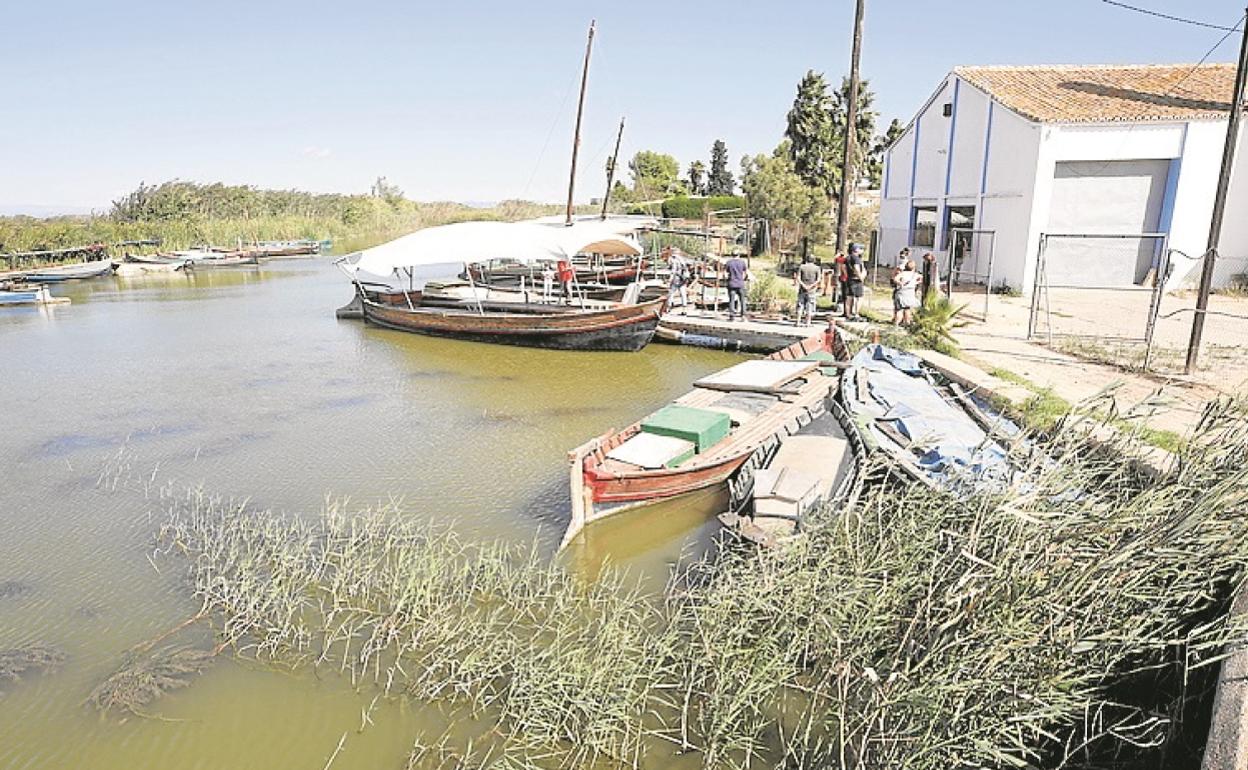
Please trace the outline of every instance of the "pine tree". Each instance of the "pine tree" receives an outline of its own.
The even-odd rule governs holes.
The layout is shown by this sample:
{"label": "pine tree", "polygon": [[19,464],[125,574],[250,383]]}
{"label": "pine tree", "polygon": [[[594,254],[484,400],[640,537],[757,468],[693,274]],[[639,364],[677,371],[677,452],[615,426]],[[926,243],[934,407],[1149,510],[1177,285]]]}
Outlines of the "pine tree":
{"label": "pine tree", "polygon": [[733,175],[728,169],[728,152],[725,143],[721,140],[715,140],[711,152],[711,168],[707,184],[707,193],[711,195],[729,195],[733,194],[735,183]]}
{"label": "pine tree", "polygon": [[794,104],[788,114],[785,135],[789,143],[790,158],[795,171],[807,185],[821,190],[830,198],[839,185],[838,149],[833,114],[835,104],[823,75],[812,70],[807,73],[799,84]]}

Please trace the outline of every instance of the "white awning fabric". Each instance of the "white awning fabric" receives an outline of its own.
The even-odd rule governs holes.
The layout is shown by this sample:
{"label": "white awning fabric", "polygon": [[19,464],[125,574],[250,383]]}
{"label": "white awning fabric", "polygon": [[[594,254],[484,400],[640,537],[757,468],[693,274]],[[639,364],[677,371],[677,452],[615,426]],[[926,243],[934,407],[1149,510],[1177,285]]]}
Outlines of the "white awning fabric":
{"label": "white awning fabric", "polygon": [[538,261],[567,259],[579,253],[634,256],[642,253],[639,245],[632,237],[620,233],[618,223],[602,222],[578,222],[566,227],[557,227],[529,222],[466,222],[424,229],[360,252],[358,259],[344,261],[344,267],[353,272],[362,272],[387,277],[398,270],[445,263],[475,263],[498,259],[529,263]]}

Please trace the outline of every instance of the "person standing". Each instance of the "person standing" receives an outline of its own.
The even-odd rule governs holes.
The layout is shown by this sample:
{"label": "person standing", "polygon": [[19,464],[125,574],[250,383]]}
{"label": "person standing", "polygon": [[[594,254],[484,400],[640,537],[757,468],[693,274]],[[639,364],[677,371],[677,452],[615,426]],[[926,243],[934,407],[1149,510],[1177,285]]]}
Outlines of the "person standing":
{"label": "person standing", "polygon": [[926,304],[936,293],[939,289],[937,262],[936,258],[933,253],[929,251],[924,254],[922,258],[922,304]]}
{"label": "person standing", "polygon": [[573,294],[573,289],[574,271],[570,262],[562,259],[557,262],[556,271],[561,288],[561,292],[564,299],[568,304],[572,304]]}
{"label": "person standing", "polygon": [[677,296],[680,300],[681,314],[686,314],[688,305],[688,292],[687,288],[690,276],[690,268],[688,260],[684,258],[680,252],[669,247],[663,251],[671,273],[667,306],[669,311],[675,307]]}
{"label": "person standing", "polygon": [[748,279],[748,266],[745,260],[739,256],[735,255],[724,264],[724,268],[728,274],[727,284],[729,297],[729,321],[733,320],[735,316],[739,316],[741,320],[745,320],[746,301],[745,290]]}
{"label": "person standing", "polygon": [[844,311],[845,320],[858,321],[862,320],[859,314],[861,298],[864,294],[864,284],[866,276],[866,271],[861,244],[851,244],[846,262],[846,277]]}
{"label": "person standing", "polygon": [[910,325],[913,320],[912,316],[913,310],[919,306],[918,289],[922,279],[916,269],[913,260],[908,260],[896,269],[892,278],[894,311],[893,320],[894,325]]}
{"label": "person standing", "polygon": [[819,267],[812,262],[808,254],[803,257],[802,263],[794,274],[794,280],[798,295],[797,306],[796,325],[802,325],[804,317],[807,324],[813,323],[813,316],[816,308],[817,298],[821,274]]}

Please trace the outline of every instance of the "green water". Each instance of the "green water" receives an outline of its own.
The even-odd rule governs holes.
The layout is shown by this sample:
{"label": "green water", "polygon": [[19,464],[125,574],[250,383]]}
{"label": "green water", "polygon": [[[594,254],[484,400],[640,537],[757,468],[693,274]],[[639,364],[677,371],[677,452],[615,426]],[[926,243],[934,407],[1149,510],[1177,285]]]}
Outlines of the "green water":
{"label": "green water", "polygon": [[[400,498],[411,515],[449,524],[472,540],[538,541],[551,554],[567,521],[567,450],[608,428],[624,425],[686,391],[691,381],[739,359],[727,354],[653,344],[640,354],[562,353],[437,340],[335,320],[333,310],[351,297],[344,278],[324,260],[281,262],[255,269],[93,280],[56,288],[72,305],[0,309],[0,582],[23,587],[0,599],[0,650],[30,643],[52,644],[68,656],[59,670],[0,685],[0,768],[322,768],[347,733],[333,768],[399,768],[417,730],[441,728],[439,708],[398,702],[379,705],[361,733],[361,713],[372,699],[333,677],[269,670],[227,659],[150,707],[161,719],[103,717],[82,703],[93,687],[117,668],[122,652],[191,616],[198,607],[173,570],[157,572],[147,558],[160,513],[137,480],[177,487],[192,485],[282,510],[315,513],[329,496],[363,506]],[[706,548],[713,529],[707,520],[723,502],[712,493],[643,511],[595,530],[568,557],[573,567],[591,574],[606,561],[624,564],[658,584],[678,558]],[[120,469],[128,484],[99,483],[104,468]]]}

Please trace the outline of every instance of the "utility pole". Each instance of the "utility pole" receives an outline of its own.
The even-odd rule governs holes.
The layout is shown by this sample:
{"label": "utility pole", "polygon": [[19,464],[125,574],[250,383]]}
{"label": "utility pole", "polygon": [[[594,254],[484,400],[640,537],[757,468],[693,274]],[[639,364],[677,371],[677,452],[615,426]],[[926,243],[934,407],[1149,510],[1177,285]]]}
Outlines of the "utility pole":
{"label": "utility pole", "polygon": [[1231,107],[1221,169],[1214,204],[1207,250],[1204,256],[1198,296],[1186,361],[1185,372],[1190,375],[1194,372],[1198,361],[1202,337],[1217,258],[1229,187],[1234,165],[1242,114],[1245,107],[1245,91],[1248,80],[1248,8],[1243,19],[1245,28],[1231,103]]}
{"label": "utility pole", "polygon": [[838,205],[837,234],[836,247],[838,251],[847,251],[850,200],[855,167],[856,143],[856,124],[860,85],[860,59],[862,43],[865,8],[865,0],[857,0],[850,74],[850,90],[848,97],[841,185]]}
{"label": "utility pole", "polygon": [[565,224],[570,227],[573,223],[573,204],[578,152],[579,151],[583,111],[592,46],[595,32],[595,22],[591,20],[588,35],[581,82],[576,121],[575,125],[567,203]]}
{"label": "utility pole", "polygon": [[625,120],[622,116],[620,123],[614,150],[607,171],[607,183],[602,205],[601,220],[606,220],[608,213],[608,206],[610,199],[614,174],[618,161],[620,147]]}

